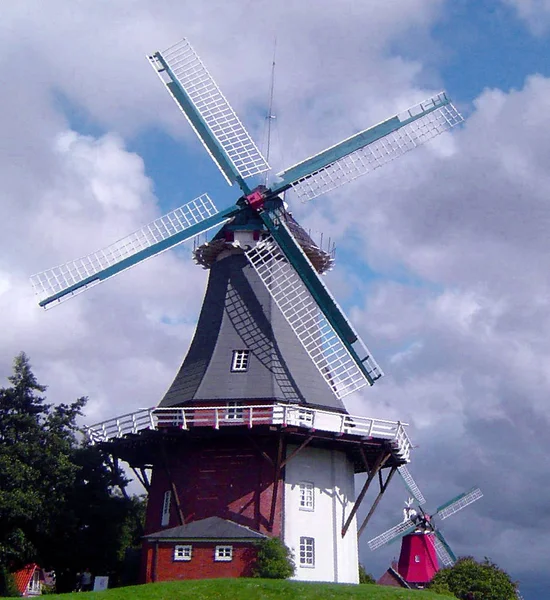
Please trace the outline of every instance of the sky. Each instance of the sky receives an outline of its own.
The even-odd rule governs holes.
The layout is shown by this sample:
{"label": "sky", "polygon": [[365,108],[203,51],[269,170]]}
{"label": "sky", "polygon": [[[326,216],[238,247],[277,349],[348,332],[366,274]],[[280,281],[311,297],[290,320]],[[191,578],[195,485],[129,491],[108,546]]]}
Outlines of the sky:
{"label": "sky", "polygon": [[[47,312],[38,308],[28,276],[98,249],[207,191],[219,209],[233,205],[239,193],[225,183],[144,57],[187,36],[258,144],[263,148],[273,52],[276,39],[275,94],[271,162],[276,172],[445,88],[466,119],[465,124],[366,177],[305,205],[288,196],[292,211],[304,227],[331,237],[337,244],[337,265],[326,280],[387,375],[372,388],[345,399],[349,413],[405,421],[415,449],[410,468],[431,509],[477,484],[485,497],[441,525],[455,554],[489,557],[519,581],[526,600],[548,597],[550,436],[550,256],[548,252],[550,161],[550,0],[406,0],[269,2],[265,1],[81,0],[77,2],[20,0],[0,6],[0,197],[0,380],[9,375],[14,355],[25,350],[41,383],[48,385],[48,401],[65,402],[87,395],[86,424],[157,404],[175,375],[193,334],[208,274],[193,264],[189,245],[164,254]],[[360,561],[378,578],[399,551],[398,544],[370,553],[366,541],[400,521],[405,491],[396,479],[389,488],[360,543]]]}

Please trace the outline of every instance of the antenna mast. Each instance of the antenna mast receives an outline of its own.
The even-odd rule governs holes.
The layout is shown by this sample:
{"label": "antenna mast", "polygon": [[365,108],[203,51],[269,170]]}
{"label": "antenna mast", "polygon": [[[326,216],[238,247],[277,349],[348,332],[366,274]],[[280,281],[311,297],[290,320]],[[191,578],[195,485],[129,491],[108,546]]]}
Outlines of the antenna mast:
{"label": "antenna mast", "polygon": [[[269,164],[270,155],[271,137],[271,121],[276,118],[273,114],[274,85],[275,83],[276,49],[277,40],[275,35],[274,41],[273,56],[271,72],[271,76],[270,93],[268,111],[266,118],[267,122],[267,132],[266,155],[266,160]],[[266,171],[265,180],[265,185],[267,186],[269,178],[269,173]]]}

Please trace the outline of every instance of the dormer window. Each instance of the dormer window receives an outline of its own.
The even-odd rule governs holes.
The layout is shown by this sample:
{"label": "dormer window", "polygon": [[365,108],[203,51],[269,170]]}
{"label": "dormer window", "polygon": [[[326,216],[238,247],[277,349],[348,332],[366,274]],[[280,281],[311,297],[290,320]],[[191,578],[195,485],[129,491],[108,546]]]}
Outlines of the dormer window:
{"label": "dormer window", "polygon": [[248,370],[249,360],[249,350],[234,350],[232,357],[231,372],[245,372]]}

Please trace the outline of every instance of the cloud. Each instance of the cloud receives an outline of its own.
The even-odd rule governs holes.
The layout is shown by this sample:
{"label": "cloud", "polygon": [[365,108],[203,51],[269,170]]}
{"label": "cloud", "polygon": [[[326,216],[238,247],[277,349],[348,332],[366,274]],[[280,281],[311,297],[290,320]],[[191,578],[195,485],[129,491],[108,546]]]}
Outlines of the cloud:
{"label": "cloud", "polygon": [[550,0],[503,0],[504,3],[510,6],[516,11],[519,18],[525,21],[531,31],[534,35],[541,36],[547,33],[550,23]]}

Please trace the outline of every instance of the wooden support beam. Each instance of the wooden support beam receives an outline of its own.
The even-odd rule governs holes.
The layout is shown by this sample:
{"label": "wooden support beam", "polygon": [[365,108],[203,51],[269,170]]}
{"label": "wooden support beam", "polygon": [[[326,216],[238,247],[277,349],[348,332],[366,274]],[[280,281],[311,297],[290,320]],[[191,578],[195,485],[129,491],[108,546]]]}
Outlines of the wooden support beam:
{"label": "wooden support beam", "polygon": [[151,486],[149,478],[145,468],[141,467],[140,470],[142,476],[143,482],[143,484],[147,492],[149,492]]}
{"label": "wooden support beam", "polygon": [[289,461],[293,458],[307,446],[314,437],[313,435],[312,435],[305,439],[303,443],[292,452],[281,464],[281,468],[284,468]]}
{"label": "wooden support beam", "polygon": [[393,466],[390,471],[387,477],[385,482],[383,482],[382,477],[381,471],[378,472],[379,480],[380,490],[367,515],[361,525],[358,531],[358,539],[366,527],[376,508],[386,490],[388,485],[396,471],[397,467]]}
{"label": "wooden support beam", "polygon": [[369,473],[366,481],[360,493],[357,498],[353,507],[342,529],[341,537],[344,537],[356,513],[359,508],[368,489],[372,481],[379,471],[391,456],[390,452],[385,453],[381,452],[378,457]]}
{"label": "wooden support beam", "polygon": [[150,489],[150,483],[146,472],[144,468],[139,468],[135,467],[131,467],[135,475],[138,480],[142,485],[146,491],[148,493]]}
{"label": "wooden support beam", "polygon": [[280,474],[282,469],[283,453],[283,436],[281,432],[279,435],[277,457],[274,470],[274,476],[271,505],[270,516],[268,526],[270,531],[273,530],[275,515],[279,484]]}
{"label": "wooden support beam", "polygon": [[275,464],[271,457],[263,450],[260,447],[257,443],[252,436],[247,436],[248,439],[261,456],[272,466],[273,466],[274,468]]}
{"label": "wooden support beam", "polygon": [[364,465],[366,469],[367,473],[370,472],[371,468],[369,464],[368,459],[365,452],[364,445],[362,442],[359,447],[359,449]]}

